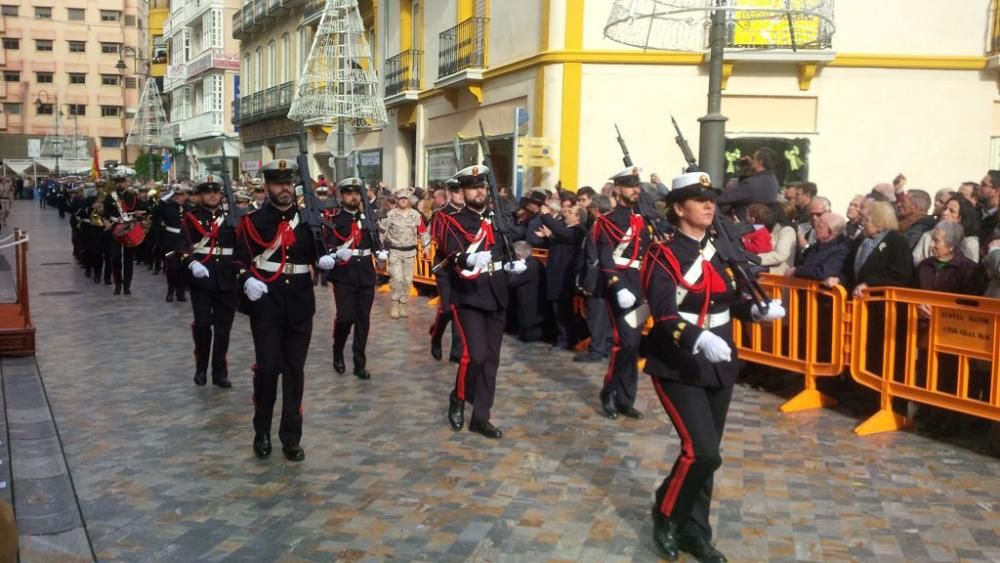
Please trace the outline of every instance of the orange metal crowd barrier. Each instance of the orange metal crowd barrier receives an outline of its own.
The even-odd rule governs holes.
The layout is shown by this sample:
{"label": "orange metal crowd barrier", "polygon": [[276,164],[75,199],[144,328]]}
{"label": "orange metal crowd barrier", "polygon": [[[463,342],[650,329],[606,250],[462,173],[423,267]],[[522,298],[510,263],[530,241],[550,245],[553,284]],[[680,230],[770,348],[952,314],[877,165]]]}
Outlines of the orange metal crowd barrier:
{"label": "orange metal crowd barrier", "polygon": [[843,372],[845,365],[847,311],[847,294],[843,287],[826,288],[817,281],[764,274],[759,279],[761,285],[772,299],[781,299],[787,312],[784,320],[767,323],[744,323],[734,319],[733,337],[741,360],[803,374],[805,389],[780,407],[782,412],[793,412],[836,405],[836,401],[817,390],[817,377],[837,376]]}
{"label": "orange metal crowd barrier", "polygon": [[[429,258],[425,257],[422,246],[418,246],[418,250],[417,259],[414,265],[414,276],[413,280],[415,284],[430,286],[436,286],[436,280],[432,271],[434,264],[433,260],[434,254],[434,244],[432,241],[430,256]],[[547,249],[543,249],[537,248],[532,250],[532,255],[543,263],[547,263],[548,253]]]}
{"label": "orange metal crowd barrier", "polygon": [[892,398],[898,398],[1000,422],[1000,339],[996,336],[1000,330],[1000,300],[987,298],[888,287],[870,289],[854,302],[853,323],[854,336],[850,362],[851,374],[855,381],[881,393],[880,411],[854,429],[860,435],[901,429],[909,425],[909,420],[893,411]]}

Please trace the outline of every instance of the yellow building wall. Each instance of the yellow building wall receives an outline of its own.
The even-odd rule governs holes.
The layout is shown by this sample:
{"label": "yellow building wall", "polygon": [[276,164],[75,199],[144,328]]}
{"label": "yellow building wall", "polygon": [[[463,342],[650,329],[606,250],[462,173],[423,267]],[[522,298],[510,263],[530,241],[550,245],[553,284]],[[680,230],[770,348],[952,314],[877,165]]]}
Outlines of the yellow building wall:
{"label": "yellow building wall", "polygon": [[[154,53],[154,36],[162,36],[163,24],[169,16],[169,9],[163,8],[153,8],[151,7],[149,11],[149,43],[146,48],[151,61]],[[161,63],[154,63],[150,65],[150,73],[152,77],[161,77],[165,75],[167,66],[166,62]]]}

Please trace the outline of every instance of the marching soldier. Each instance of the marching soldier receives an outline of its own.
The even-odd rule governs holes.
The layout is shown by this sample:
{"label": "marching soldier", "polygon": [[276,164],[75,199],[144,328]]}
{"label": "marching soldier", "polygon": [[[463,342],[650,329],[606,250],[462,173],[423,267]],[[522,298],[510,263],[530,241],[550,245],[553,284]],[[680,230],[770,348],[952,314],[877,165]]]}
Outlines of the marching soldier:
{"label": "marching soldier", "polygon": [[[435,276],[439,302],[435,319],[430,329],[431,339],[431,354],[437,360],[442,360],[442,339],[449,323],[453,320],[452,299],[450,282],[451,274],[448,268],[436,268]],[[447,217],[460,211],[465,206],[463,191],[456,180],[452,179],[447,182],[449,201],[433,213],[431,220],[431,235],[434,240],[434,265],[442,264],[448,256],[445,250],[444,238],[449,222]],[[461,341],[458,335],[454,324],[452,324],[452,334],[450,360],[457,363],[461,360],[462,350]],[[430,247],[425,247],[425,256],[431,251]]]}
{"label": "marching soldier", "polygon": [[101,283],[102,275],[110,282],[110,233],[105,227],[106,221],[104,217],[104,200],[96,195],[96,188],[88,188],[83,203],[78,209],[76,215],[80,230],[80,235],[84,249],[85,271],[92,279],[95,284]]}
{"label": "marching soldier", "polygon": [[223,388],[230,388],[226,358],[237,301],[235,273],[232,267],[232,259],[236,236],[235,231],[225,225],[225,214],[221,208],[222,186],[218,177],[210,175],[198,180],[195,188],[201,195],[201,205],[184,215],[183,227],[186,248],[179,258],[190,274],[189,283],[194,319],[192,330],[196,366],[194,384],[201,386],[206,384],[210,357],[213,384]]}
{"label": "marching soldier", "polygon": [[[319,254],[312,230],[302,221],[294,200],[293,179],[298,169],[295,162],[278,158],[263,167],[268,201],[257,210],[244,217],[239,230],[234,265],[239,268],[238,283],[246,297],[240,304],[240,311],[249,315],[255,350],[254,390],[253,394],[255,409],[253,451],[258,458],[267,458],[271,452],[270,430],[279,375],[281,378],[283,400],[279,433],[285,457],[292,461],[302,461],[305,455],[300,443],[302,432],[302,402],[305,364],[312,332],[315,298],[310,274]],[[329,260],[322,260],[320,266],[327,268]]]}
{"label": "marching soldier", "polygon": [[[138,196],[134,191],[126,189],[127,177],[124,172],[117,172],[113,175],[114,189],[104,201],[104,212],[107,223],[106,228],[110,230],[110,223],[114,221],[120,222],[125,219],[142,218],[145,212],[139,208]],[[124,291],[124,295],[131,295],[130,288],[133,276],[135,253],[135,248],[125,246],[112,236],[110,242],[112,274],[114,281],[114,295],[119,295]]]}
{"label": "marching soldier", "polygon": [[447,217],[448,224],[443,236],[445,255],[452,258],[452,309],[463,346],[462,358],[457,372],[455,386],[450,396],[448,419],[453,430],[460,430],[464,423],[464,402],[470,402],[474,406],[468,430],[493,439],[502,438],[502,431],[491,423],[490,416],[493,402],[508,300],[507,272],[519,273],[525,270],[524,260],[503,264],[502,233],[496,231],[492,213],[487,210],[487,176],[490,170],[484,166],[471,166],[458,172],[455,177],[462,189],[466,205],[461,211]]}
{"label": "marching soldier", "polygon": [[639,167],[630,167],[614,175],[611,179],[619,191],[618,204],[610,213],[597,218],[593,233],[598,255],[598,266],[602,275],[600,283],[604,283],[607,291],[614,337],[609,363],[600,397],[603,412],[609,419],[617,419],[619,414],[636,419],[642,418],[642,413],[634,408],[637,389],[639,350],[643,325],[648,315],[648,308],[644,304],[640,279],[640,266],[650,240],[649,228],[637,210],[640,192]]}
{"label": "marching soldier", "polygon": [[[69,221],[71,229],[71,240],[74,257],[78,263],[85,268],[88,278],[90,275],[90,271],[86,265],[85,250],[81,234],[82,232],[80,221],[81,210],[86,209],[86,203],[83,193],[83,187],[80,183],[70,188],[70,198],[67,204],[67,208],[70,216]],[[44,197],[39,198],[44,202]]]}
{"label": "marching soldier", "polygon": [[388,264],[392,304],[389,316],[394,319],[408,317],[406,305],[413,279],[414,263],[417,255],[418,237],[422,247],[429,247],[430,237],[419,212],[412,207],[412,188],[399,188],[394,195],[398,205],[390,210],[380,226],[384,236],[385,243],[389,250]]}
{"label": "marching soldier", "polygon": [[[332,257],[328,256],[323,259],[324,265],[336,264],[329,271],[327,278],[333,286],[336,309],[333,333],[333,366],[336,373],[343,374],[346,370],[344,351],[348,335],[353,330],[352,354],[354,375],[363,380],[371,378],[366,368],[366,348],[370,322],[370,313],[374,298],[376,274],[372,256],[373,249],[378,246],[371,232],[365,228],[361,199],[364,189],[364,183],[358,178],[348,178],[336,184],[340,194],[341,211],[334,216],[332,222],[335,228],[325,234],[327,246],[336,249]],[[388,254],[383,250],[378,253],[377,259],[384,264]]]}
{"label": "marching soldier", "polygon": [[183,302],[187,301],[185,294],[186,290],[186,278],[179,254],[184,251],[186,242],[182,230],[182,221],[184,216],[191,208],[188,203],[191,187],[177,185],[172,193],[170,199],[160,205],[160,223],[161,227],[158,239],[158,247],[163,254],[165,262],[164,266],[167,279],[167,289],[166,302]]}
{"label": "marching soldier", "polygon": [[252,199],[250,195],[243,191],[238,191],[234,193],[234,198],[237,208],[243,210],[249,210]]}
{"label": "marching soldier", "polygon": [[695,172],[676,177],[667,198],[667,217],[675,227],[673,239],[652,246],[643,268],[642,278],[652,316],[657,321],[648,336],[649,342],[645,372],[651,375],[655,390],[681,441],[681,451],[670,474],[657,489],[652,514],[654,525],[654,543],[662,556],[674,561],[683,550],[701,562],[724,563],[727,559],[711,543],[712,533],[709,518],[714,473],[721,464],[720,448],[726,417],[740,361],[733,357],[732,316],[748,321],[772,321],[784,317],[784,310],[779,301],[771,301],[764,312],[742,299],[725,262],[720,259],[709,234],[716,208],[715,191],[707,174]]}

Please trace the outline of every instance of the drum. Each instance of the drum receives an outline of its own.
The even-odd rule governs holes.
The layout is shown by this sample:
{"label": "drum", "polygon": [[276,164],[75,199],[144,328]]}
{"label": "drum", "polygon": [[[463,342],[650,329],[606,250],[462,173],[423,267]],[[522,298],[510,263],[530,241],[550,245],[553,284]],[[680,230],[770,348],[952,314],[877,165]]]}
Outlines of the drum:
{"label": "drum", "polygon": [[142,243],[145,237],[145,232],[140,223],[134,222],[116,224],[112,229],[112,233],[115,239],[124,247],[130,248],[138,246]]}

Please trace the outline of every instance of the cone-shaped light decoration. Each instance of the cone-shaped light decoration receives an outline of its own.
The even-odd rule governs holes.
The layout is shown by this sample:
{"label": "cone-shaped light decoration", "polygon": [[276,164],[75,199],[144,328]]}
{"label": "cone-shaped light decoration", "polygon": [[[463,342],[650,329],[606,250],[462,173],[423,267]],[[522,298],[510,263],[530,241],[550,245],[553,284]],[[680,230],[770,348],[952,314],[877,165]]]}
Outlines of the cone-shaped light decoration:
{"label": "cone-shaped light decoration", "polygon": [[168,124],[163,106],[154,80],[147,79],[139,103],[138,109],[126,141],[126,145],[130,146],[170,148],[174,146],[174,140],[167,130]]}

